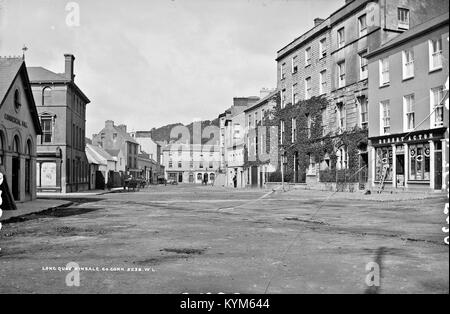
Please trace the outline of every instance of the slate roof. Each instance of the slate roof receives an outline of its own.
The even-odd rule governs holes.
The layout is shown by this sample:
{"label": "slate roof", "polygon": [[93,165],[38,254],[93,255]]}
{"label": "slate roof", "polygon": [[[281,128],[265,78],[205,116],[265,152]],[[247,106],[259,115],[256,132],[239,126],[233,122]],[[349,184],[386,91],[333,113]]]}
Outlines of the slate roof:
{"label": "slate roof", "polygon": [[22,75],[24,82],[24,90],[28,100],[29,108],[32,118],[35,129],[38,135],[42,134],[42,131],[37,110],[35,104],[33,95],[31,91],[30,82],[25,62],[21,57],[5,58],[7,57],[0,57],[0,108],[5,100],[5,99],[11,88],[13,83],[18,76]]}

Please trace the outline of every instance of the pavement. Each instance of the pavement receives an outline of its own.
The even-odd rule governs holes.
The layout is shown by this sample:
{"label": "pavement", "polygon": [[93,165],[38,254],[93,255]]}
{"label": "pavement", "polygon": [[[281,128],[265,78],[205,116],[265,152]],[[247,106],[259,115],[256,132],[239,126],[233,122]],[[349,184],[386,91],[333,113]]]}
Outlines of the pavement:
{"label": "pavement", "polygon": [[[317,191],[274,192],[270,190],[237,190],[207,186],[155,186],[138,192],[126,192],[87,196],[71,199],[71,205],[54,210],[27,216],[21,221],[5,223],[0,233],[0,293],[259,293],[449,293],[449,251],[441,228],[447,226],[443,197],[383,202],[372,200],[345,199],[343,194]],[[368,264],[377,262],[381,271],[381,285],[375,289],[367,286]],[[67,286],[66,279],[72,274],[62,268],[72,261],[81,267],[79,286]]]}
{"label": "pavement", "polygon": [[0,221],[6,221],[12,218],[16,218],[51,209],[67,205],[71,203],[69,200],[40,199],[36,199],[36,200],[28,202],[20,203],[16,203],[17,210],[2,210],[2,216],[0,217]]}

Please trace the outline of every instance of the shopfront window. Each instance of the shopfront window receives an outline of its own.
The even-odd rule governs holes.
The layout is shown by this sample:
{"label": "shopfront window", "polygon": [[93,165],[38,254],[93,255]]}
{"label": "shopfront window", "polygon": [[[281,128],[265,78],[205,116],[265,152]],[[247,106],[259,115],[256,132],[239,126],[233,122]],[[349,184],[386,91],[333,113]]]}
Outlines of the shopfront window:
{"label": "shopfront window", "polygon": [[383,172],[383,167],[388,166],[389,168],[385,181],[392,181],[393,176],[392,172],[393,166],[393,156],[392,147],[383,147],[381,148],[377,148],[376,153],[376,181],[380,181],[382,180]]}
{"label": "shopfront window", "polygon": [[429,144],[419,144],[415,145],[410,145],[409,150],[410,165],[409,180],[418,181],[423,181],[430,180],[430,148]]}

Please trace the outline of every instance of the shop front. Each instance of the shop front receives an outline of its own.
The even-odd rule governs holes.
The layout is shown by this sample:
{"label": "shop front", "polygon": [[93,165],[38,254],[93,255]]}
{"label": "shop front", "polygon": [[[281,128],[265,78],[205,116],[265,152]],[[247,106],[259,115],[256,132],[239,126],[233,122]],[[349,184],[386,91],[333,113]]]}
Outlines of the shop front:
{"label": "shop front", "polygon": [[370,138],[370,151],[371,183],[373,187],[381,186],[379,184],[384,184],[386,188],[403,189],[421,189],[442,190],[445,186],[443,171],[446,162],[448,162],[448,152],[445,152],[445,139],[449,137],[446,132],[446,128],[438,128],[429,130]]}

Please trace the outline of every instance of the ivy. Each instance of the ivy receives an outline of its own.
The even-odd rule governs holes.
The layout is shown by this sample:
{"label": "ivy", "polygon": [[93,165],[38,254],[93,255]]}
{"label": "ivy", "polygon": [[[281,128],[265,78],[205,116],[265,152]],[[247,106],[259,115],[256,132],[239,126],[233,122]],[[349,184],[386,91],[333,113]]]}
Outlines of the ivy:
{"label": "ivy", "polygon": [[[348,130],[339,134],[329,133],[324,135],[322,119],[322,112],[328,108],[330,104],[325,97],[313,97],[307,100],[302,100],[295,104],[288,104],[283,108],[281,108],[281,100],[278,92],[274,97],[276,105],[270,112],[266,112],[264,119],[264,125],[268,128],[272,126],[280,127],[281,121],[284,121],[285,128],[283,144],[279,143],[278,149],[284,148],[287,164],[285,178],[289,181],[296,181],[303,182],[306,177],[306,172],[310,162],[310,157],[314,158],[317,162],[329,159],[329,171],[324,171],[320,181],[333,182],[337,181],[336,170],[337,155],[336,152],[340,147],[345,146],[348,154],[348,169],[346,172],[344,180],[349,180],[353,178],[359,169],[359,151],[366,149],[368,142],[368,132],[357,127],[352,130]],[[248,151],[246,147],[244,152],[245,166],[247,167],[264,164],[258,160],[251,162],[248,161]],[[296,140],[292,143],[292,120],[295,119]],[[294,155],[298,164],[298,178],[294,179]],[[270,147],[270,139],[267,135],[267,143],[266,147]],[[273,174],[274,179],[280,174]],[[279,167],[282,165],[279,157]]]}

